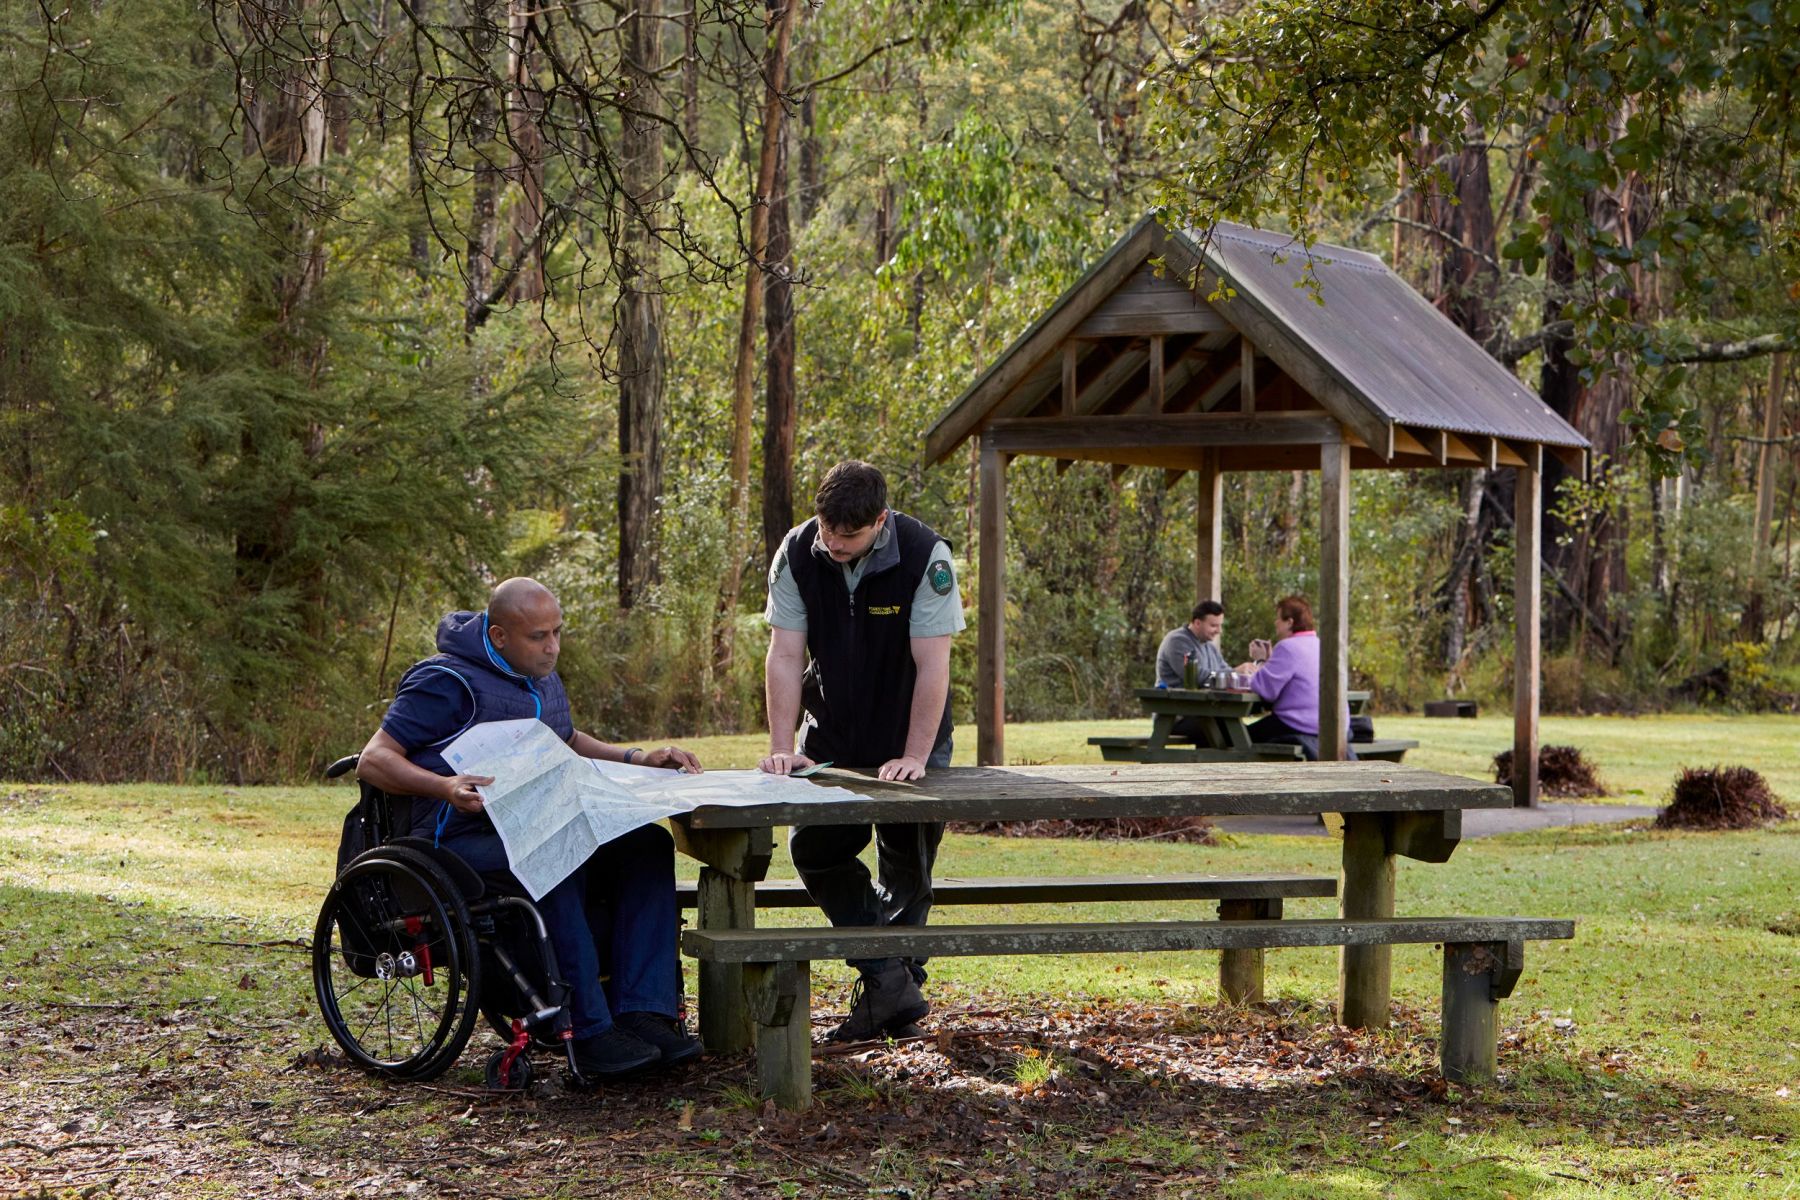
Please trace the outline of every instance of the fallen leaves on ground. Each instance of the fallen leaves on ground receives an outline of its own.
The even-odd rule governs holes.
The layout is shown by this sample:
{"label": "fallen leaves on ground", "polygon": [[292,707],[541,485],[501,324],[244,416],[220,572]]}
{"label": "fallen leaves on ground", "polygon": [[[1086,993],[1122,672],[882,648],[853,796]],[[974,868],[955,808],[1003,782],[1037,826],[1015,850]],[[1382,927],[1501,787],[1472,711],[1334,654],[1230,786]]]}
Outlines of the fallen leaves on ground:
{"label": "fallen leaves on ground", "polygon": [[[1346,1132],[1380,1165],[1422,1136],[1461,1137],[1503,1115],[1528,1123],[1551,1118],[1498,1092],[1486,1107],[1446,1088],[1435,1069],[1435,1017],[1397,1004],[1394,1028],[1366,1033],[1334,1025],[1328,1008],[1286,1001],[1247,1007],[1064,1001],[940,990],[925,1036],[898,1042],[814,1046],[815,1106],[789,1114],[757,1100],[751,1056],[711,1056],[675,1074],[585,1094],[564,1089],[554,1058],[539,1057],[539,1080],[526,1094],[503,1097],[482,1090],[479,1067],[492,1039],[481,1033],[451,1073],[427,1084],[386,1081],[351,1069],[298,994],[290,957],[255,989],[223,997],[196,997],[182,1003],[78,1003],[34,1012],[17,1003],[0,1006],[0,1044],[12,1068],[0,1089],[0,1195],[63,1197],[391,1197],[887,1195],[913,1197],[1204,1195],[1262,1161],[1273,1138],[1292,1167],[1341,1159]],[[1713,1110],[1658,1112],[1620,1102],[1613,1089],[1594,1128],[1607,1137],[1667,1136],[1675,1123],[1719,1118]],[[1564,1047],[1547,1012],[1507,1032],[1502,1065]],[[820,1034],[846,997],[823,988],[814,1013]],[[1581,1069],[1606,1086],[1608,1058],[1597,1056]]]}

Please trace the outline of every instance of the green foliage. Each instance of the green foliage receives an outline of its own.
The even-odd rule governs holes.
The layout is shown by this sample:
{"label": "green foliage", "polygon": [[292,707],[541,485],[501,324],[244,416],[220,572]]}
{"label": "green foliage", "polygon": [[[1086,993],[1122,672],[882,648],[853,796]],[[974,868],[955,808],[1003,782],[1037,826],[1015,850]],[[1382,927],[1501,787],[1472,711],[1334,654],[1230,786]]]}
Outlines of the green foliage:
{"label": "green foliage", "polygon": [[1747,711],[1758,711],[1769,707],[1773,697],[1773,674],[1767,660],[1767,646],[1761,643],[1734,641],[1724,647],[1724,664],[1729,682],[1729,695],[1734,706]]}
{"label": "green foliage", "polygon": [[[668,151],[667,202],[645,209],[662,242],[665,482],[653,545],[661,576],[632,610],[617,606],[617,252],[632,223],[617,200],[618,93],[576,113],[583,77],[559,82],[543,186],[556,214],[541,303],[501,296],[485,321],[467,325],[476,176],[495,164],[501,267],[522,202],[509,130],[478,125],[455,36],[434,47],[349,11],[312,8],[319,42],[263,42],[181,0],[0,12],[0,138],[0,684],[0,776],[288,778],[365,739],[403,666],[430,651],[435,620],[513,572],[540,576],[562,596],[569,627],[562,669],[582,725],[614,741],[761,727],[761,546],[752,549],[727,672],[715,660],[715,600],[726,566],[730,375],[741,313],[744,205],[759,135],[761,10],[702,8],[696,152]],[[1564,488],[1553,516],[1574,540],[1613,527],[1631,538],[1625,582],[1596,606],[1625,630],[1606,664],[1588,647],[1551,659],[1551,694],[1584,704],[1657,700],[1739,637],[1754,530],[1741,428],[1760,428],[1759,360],[1701,371],[1680,360],[1701,343],[1793,328],[1789,136],[1793,3],[1557,12],[1541,3],[1441,9],[1386,0],[1356,17],[1298,1],[1219,7],[859,2],[804,11],[792,69],[790,177],[799,408],[793,489],[799,510],[830,464],[857,455],[883,467],[897,503],[952,540],[971,625],[978,614],[973,458],[923,465],[919,449],[938,415],[1160,194],[1172,221],[1262,214],[1307,236],[1384,205],[1396,148],[1441,192],[1443,152],[1482,137],[1517,202],[1504,211],[1496,307],[1514,326],[1556,315],[1589,373],[1630,365],[1643,444]],[[1192,481],[1024,459],[1014,466],[1008,545],[1009,704],[1013,718],[1128,715],[1162,636],[1194,603]],[[1356,477],[1351,610],[1353,680],[1395,708],[1465,685],[1489,700],[1510,687],[1510,542],[1501,528],[1476,574],[1462,663],[1442,664],[1451,615],[1445,581],[1462,515],[1454,473]],[[1225,490],[1227,655],[1237,660],[1284,592],[1316,593],[1319,510],[1309,475],[1233,474]],[[273,169],[246,134],[246,95],[328,62],[335,89],[323,165]],[[1762,581],[1771,636],[1786,636],[1797,601],[1786,564]],[[973,633],[954,644],[952,707],[974,713]],[[1654,522],[1643,496],[1676,453],[1695,461]],[[661,78],[670,115],[683,103],[674,68]],[[1776,678],[1793,667],[1785,644],[1765,656]]]}
{"label": "green foliage", "polygon": [[[197,771],[257,775],[306,764],[325,752],[321,744],[368,701],[386,616],[408,588],[455,579],[499,549],[494,518],[552,476],[566,412],[534,366],[503,336],[474,351],[457,348],[454,279],[424,280],[358,265],[403,258],[404,234],[383,217],[391,199],[357,186],[388,167],[378,156],[340,168],[357,204],[312,228],[269,224],[226,202],[196,165],[219,153],[214,124],[231,103],[234,80],[227,63],[188,61],[210,28],[194,6],[163,2],[63,11],[50,35],[66,53],[5,59],[10,103],[0,115],[0,134],[15,151],[0,164],[0,415],[9,451],[0,465],[6,571],[0,602],[13,700],[0,717],[0,774],[178,775]],[[299,300],[279,295],[297,241],[321,246],[323,279]],[[6,38],[45,37],[38,15],[8,9]],[[327,370],[306,365],[328,345]]]}
{"label": "green foliage", "polygon": [[1152,84],[1152,132],[1177,163],[1160,192],[1172,219],[1207,227],[1217,219],[1284,222],[1308,246],[1333,210],[1367,211],[1406,161],[1431,192],[1450,191],[1438,149],[1515,140],[1525,145],[1519,196],[1500,232],[1503,258],[1530,275],[1562,255],[1573,283],[1549,294],[1572,333],[1571,359],[1589,382],[1605,373],[1628,372],[1637,390],[1628,420],[1641,453],[1660,472],[1670,472],[1699,442],[1689,366],[1709,338],[1729,342],[1760,330],[1773,345],[1800,345],[1794,281],[1800,272],[1800,235],[1793,222],[1798,187],[1792,152],[1800,124],[1792,83],[1800,73],[1800,7],[1791,0],[1729,0],[1725,4],[1569,5],[1543,0],[1448,6],[1393,0],[1361,5],[1352,21],[1336,5],[1289,0],[1238,7],[1189,43],[1180,65]]}

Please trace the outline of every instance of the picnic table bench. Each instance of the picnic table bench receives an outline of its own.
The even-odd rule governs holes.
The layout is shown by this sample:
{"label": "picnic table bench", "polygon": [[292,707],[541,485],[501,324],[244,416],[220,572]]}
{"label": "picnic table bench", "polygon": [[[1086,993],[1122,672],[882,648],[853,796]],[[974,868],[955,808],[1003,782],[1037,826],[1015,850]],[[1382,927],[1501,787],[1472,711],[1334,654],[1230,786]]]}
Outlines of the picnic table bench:
{"label": "picnic table bench", "polygon": [[[1389,1018],[1392,944],[1444,944],[1442,1063],[1447,1078],[1469,1081],[1493,1076],[1497,1041],[1495,1006],[1517,980],[1525,941],[1573,937],[1573,922],[1509,917],[1394,918],[1395,856],[1445,863],[1460,838],[1463,809],[1511,806],[1509,788],[1383,763],[1245,764],[1223,773],[1187,764],[937,769],[913,784],[878,781],[867,773],[829,769],[812,779],[821,788],[852,788],[868,798],[732,808],[702,807],[672,819],[678,846],[704,864],[692,895],[698,926],[683,933],[683,951],[699,960],[700,1036],[715,1052],[757,1045],[760,1085],[785,1108],[810,1104],[810,964],[818,959],[1221,950],[1221,989],[1259,990],[1264,950],[1293,946],[1341,946],[1340,1021],[1355,1027],[1385,1026]],[[774,826],[892,821],[1073,819],[1328,812],[1345,815],[1338,919],[1285,920],[1278,905],[1286,894],[1329,895],[1304,877],[1262,877],[1261,883],[1195,876],[1162,881],[1183,898],[1219,898],[1220,920],[938,925],[920,928],[754,928],[757,906],[798,905],[803,892],[786,883],[759,888],[772,855]],[[939,903],[1168,899],[1138,876],[1034,881],[945,878],[935,889]]]}
{"label": "picnic table bench", "polygon": [[[1090,736],[1087,743],[1098,747],[1107,762],[1294,762],[1304,757],[1300,746],[1284,743],[1252,743],[1247,720],[1265,703],[1252,692],[1212,688],[1135,688],[1134,695],[1153,720],[1148,736]],[[1356,758],[1400,762],[1407,750],[1418,748],[1416,739],[1381,739],[1352,745]],[[1177,722],[1191,718],[1198,727],[1193,742],[1171,741]],[[1349,693],[1349,704],[1353,716],[1366,711],[1370,693],[1362,691]]]}

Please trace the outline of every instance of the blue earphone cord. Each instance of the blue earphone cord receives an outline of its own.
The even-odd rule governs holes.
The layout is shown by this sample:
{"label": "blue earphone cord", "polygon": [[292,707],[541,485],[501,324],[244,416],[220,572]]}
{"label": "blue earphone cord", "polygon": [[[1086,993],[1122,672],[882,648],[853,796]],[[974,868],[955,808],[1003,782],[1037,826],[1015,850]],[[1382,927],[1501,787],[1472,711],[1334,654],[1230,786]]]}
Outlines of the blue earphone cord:
{"label": "blue earphone cord", "polygon": [[[484,612],[481,618],[482,625],[481,636],[484,649],[492,663],[507,673],[516,674],[496,654],[489,638],[488,627],[488,615]],[[445,827],[454,810],[448,801],[440,801],[440,812],[436,820],[434,835],[434,847],[439,844]],[[542,701],[529,676],[520,676],[533,698],[535,710],[534,717],[539,720],[542,716]]]}

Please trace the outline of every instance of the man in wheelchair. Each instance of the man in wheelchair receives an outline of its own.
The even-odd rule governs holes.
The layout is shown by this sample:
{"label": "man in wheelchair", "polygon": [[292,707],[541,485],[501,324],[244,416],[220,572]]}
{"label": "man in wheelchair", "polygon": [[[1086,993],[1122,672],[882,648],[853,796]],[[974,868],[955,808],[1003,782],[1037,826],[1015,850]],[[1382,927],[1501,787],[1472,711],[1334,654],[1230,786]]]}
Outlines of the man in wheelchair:
{"label": "man in wheelchair", "polygon": [[[508,868],[505,850],[476,789],[492,779],[456,774],[441,757],[442,748],[475,723],[533,717],[552,727],[582,757],[699,772],[695,755],[673,746],[647,751],[608,744],[574,728],[568,697],[555,670],[562,631],[561,605],[547,588],[530,578],[512,578],[495,587],[485,612],[454,611],[441,620],[437,633],[438,654],[409,668],[383,721],[359,756],[357,777],[392,795],[414,797],[412,833],[450,851],[504,890],[524,894]],[[676,1020],[680,995],[673,840],[661,825],[640,827],[598,849],[586,863],[536,903],[562,973],[569,983],[574,1059],[582,1075],[610,1080],[691,1060],[702,1051]],[[600,979],[602,947],[610,950],[610,976]]]}

